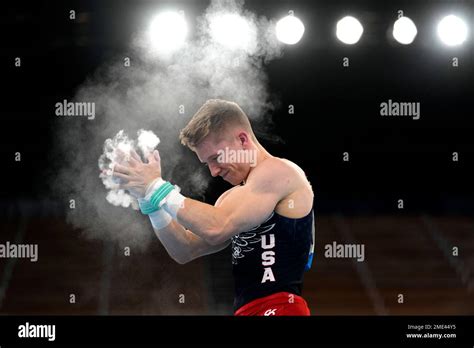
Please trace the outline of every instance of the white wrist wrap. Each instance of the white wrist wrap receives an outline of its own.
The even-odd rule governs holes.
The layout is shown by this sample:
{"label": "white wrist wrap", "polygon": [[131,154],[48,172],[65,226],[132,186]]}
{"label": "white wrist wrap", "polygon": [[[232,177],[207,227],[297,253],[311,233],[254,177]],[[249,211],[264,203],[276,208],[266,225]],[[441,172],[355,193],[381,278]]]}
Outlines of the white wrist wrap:
{"label": "white wrist wrap", "polygon": [[168,194],[164,200],[164,204],[162,205],[162,209],[163,209],[170,214],[172,218],[176,220],[179,209],[183,208],[184,206],[184,201],[186,197],[179,193],[180,189],[176,188]]}
{"label": "white wrist wrap", "polygon": [[149,201],[151,197],[155,190],[159,188],[161,185],[165,183],[165,181],[160,177],[159,177],[149,184],[145,193],[145,195],[144,199],[148,201]]}
{"label": "white wrist wrap", "polygon": [[163,228],[167,226],[172,220],[172,218],[165,210],[161,209],[160,210],[153,212],[148,215],[150,219],[152,225],[154,229],[158,230]]}

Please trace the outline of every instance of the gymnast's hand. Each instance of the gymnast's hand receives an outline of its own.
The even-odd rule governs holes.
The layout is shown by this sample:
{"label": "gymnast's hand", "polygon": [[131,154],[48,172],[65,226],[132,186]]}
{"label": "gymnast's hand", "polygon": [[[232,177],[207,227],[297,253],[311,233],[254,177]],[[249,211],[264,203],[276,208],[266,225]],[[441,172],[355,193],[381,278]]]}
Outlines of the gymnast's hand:
{"label": "gymnast's hand", "polygon": [[130,158],[126,161],[119,164],[115,164],[113,174],[114,177],[120,178],[123,182],[119,187],[126,190],[132,195],[137,198],[143,198],[146,194],[147,189],[152,182],[161,177],[161,162],[159,152],[155,149],[147,158],[148,163],[144,163],[136,152],[132,150]]}

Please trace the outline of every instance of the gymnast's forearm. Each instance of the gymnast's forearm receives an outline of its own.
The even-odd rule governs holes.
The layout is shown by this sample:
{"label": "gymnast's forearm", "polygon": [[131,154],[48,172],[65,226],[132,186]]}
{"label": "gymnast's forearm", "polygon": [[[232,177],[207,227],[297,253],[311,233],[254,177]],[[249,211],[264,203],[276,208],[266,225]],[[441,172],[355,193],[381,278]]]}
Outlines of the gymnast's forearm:
{"label": "gymnast's forearm", "polygon": [[[223,232],[227,226],[228,216],[223,210],[218,207],[201,202],[192,199],[186,198],[182,208],[176,213],[177,221],[187,228],[193,231],[198,236],[211,245],[217,245],[222,243],[229,238],[226,238]],[[166,210],[170,205],[165,205]]]}
{"label": "gymnast's forearm", "polygon": [[190,231],[185,229],[177,222],[173,220],[166,226],[159,229],[154,228],[155,234],[163,245],[170,256],[177,262],[181,264],[184,264],[204,255],[219,251],[224,247],[217,248],[208,244],[201,238]]}

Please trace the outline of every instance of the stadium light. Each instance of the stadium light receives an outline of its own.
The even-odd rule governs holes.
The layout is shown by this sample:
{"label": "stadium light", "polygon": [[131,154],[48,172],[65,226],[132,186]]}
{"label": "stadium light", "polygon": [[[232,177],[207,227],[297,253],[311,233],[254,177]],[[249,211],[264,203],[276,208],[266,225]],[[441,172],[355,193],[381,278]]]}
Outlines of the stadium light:
{"label": "stadium light", "polygon": [[337,38],[342,42],[346,44],[350,44],[351,45],[357,43],[360,39],[363,33],[363,27],[361,23],[355,18],[351,16],[347,16],[338,21],[336,31]]}
{"label": "stadium light", "polygon": [[402,44],[406,45],[411,44],[414,40],[417,34],[417,30],[416,26],[413,21],[409,18],[403,16],[395,21],[393,29],[393,36],[395,40]]}
{"label": "stadium light", "polygon": [[299,18],[295,17],[292,10],[289,15],[279,20],[276,25],[276,35],[279,41],[287,44],[292,45],[298,43],[301,39],[304,33],[305,28],[302,22]]}
{"label": "stadium light", "polygon": [[443,43],[449,46],[455,46],[460,45],[466,40],[468,31],[467,27],[464,21],[458,17],[454,15],[448,15],[441,20],[438,25],[437,31],[439,37]]}
{"label": "stadium light", "polygon": [[230,13],[217,16],[210,21],[210,29],[212,38],[220,44],[230,49],[238,49],[251,50],[256,43],[257,39],[257,32],[256,27],[243,17],[237,14],[231,13]]}
{"label": "stadium light", "polygon": [[149,30],[150,41],[152,45],[152,47],[161,52],[170,53],[182,46],[185,41],[188,31],[188,27],[183,13],[168,11],[158,14],[152,21]]}

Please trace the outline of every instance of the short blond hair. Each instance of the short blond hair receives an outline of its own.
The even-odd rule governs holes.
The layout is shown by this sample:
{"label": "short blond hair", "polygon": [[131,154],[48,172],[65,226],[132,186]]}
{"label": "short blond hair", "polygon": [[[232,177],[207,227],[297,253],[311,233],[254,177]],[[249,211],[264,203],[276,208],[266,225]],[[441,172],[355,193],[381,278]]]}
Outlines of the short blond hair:
{"label": "short blond hair", "polygon": [[223,135],[231,126],[240,126],[250,133],[251,137],[255,140],[255,137],[248,117],[238,104],[234,102],[218,99],[211,99],[206,101],[191,119],[187,125],[180,131],[180,139],[182,144],[192,149],[196,147],[208,134]]}

